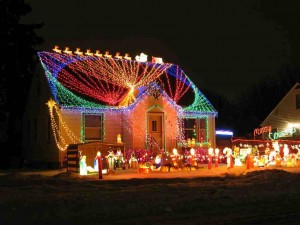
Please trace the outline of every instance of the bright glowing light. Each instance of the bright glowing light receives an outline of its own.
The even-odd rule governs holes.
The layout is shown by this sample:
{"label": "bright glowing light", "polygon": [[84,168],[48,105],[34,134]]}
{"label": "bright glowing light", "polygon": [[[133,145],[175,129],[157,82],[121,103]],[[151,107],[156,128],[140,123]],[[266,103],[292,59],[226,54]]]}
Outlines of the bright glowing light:
{"label": "bright glowing light", "polygon": [[162,58],[158,57],[152,57],[152,62],[154,63],[158,63],[162,64],[163,62]]}
{"label": "bright glowing light", "polygon": [[89,48],[88,50],[87,48],[85,55],[89,56],[93,56],[94,55]]}
{"label": "bright glowing light", "polygon": [[148,56],[146,54],[142,53],[139,55],[138,55],[135,57],[136,61],[143,62],[147,62],[147,58]]}
{"label": "bright glowing light", "polygon": [[59,46],[56,45],[53,50],[53,51],[57,53],[61,53],[61,49],[60,51]]}
{"label": "bright glowing light", "polygon": [[72,51],[69,50],[69,46],[68,48],[67,46],[63,52],[67,54],[72,55]]}
{"label": "bright glowing light", "polygon": [[131,58],[127,52],[123,58],[127,60],[131,60]]}
{"label": "bright glowing light", "polygon": [[117,143],[122,143],[121,136],[121,134],[117,134]]}
{"label": "bright glowing light", "polygon": [[231,136],[233,135],[233,132],[232,131],[220,130],[216,130],[216,134],[218,135],[222,135]]}
{"label": "bright glowing light", "polygon": [[76,51],[73,53],[79,55],[83,55],[83,52],[80,51],[80,48],[76,48]]}
{"label": "bright glowing light", "polygon": [[288,123],[288,124],[287,128],[291,128],[295,127],[296,128],[300,127],[300,123]]}
{"label": "bright glowing light", "polygon": [[215,154],[218,155],[219,155],[219,148],[216,148],[215,150]]}

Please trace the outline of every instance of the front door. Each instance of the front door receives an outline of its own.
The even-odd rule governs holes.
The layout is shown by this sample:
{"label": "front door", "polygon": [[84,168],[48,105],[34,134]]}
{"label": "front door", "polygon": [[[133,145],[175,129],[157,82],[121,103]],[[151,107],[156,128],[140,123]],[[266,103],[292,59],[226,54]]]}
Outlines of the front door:
{"label": "front door", "polygon": [[148,149],[152,150],[153,151],[157,150],[158,151],[164,148],[164,128],[163,119],[164,114],[160,112],[150,112],[152,113],[148,113],[148,135],[149,133],[148,142]]}

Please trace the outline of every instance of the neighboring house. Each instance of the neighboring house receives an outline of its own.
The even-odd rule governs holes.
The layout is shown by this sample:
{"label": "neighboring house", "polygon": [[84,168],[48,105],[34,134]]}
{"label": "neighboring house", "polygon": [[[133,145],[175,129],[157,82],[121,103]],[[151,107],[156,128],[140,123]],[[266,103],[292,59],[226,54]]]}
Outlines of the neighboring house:
{"label": "neighboring house", "polygon": [[[300,84],[296,83],[279,102],[276,106],[265,119],[261,124],[259,128],[254,129],[253,134],[254,139],[236,139],[232,140],[232,148],[241,150],[245,153],[249,147],[252,148],[252,153],[256,155],[259,151],[260,156],[268,155],[272,158],[270,155],[270,151],[274,150],[279,152],[280,157],[276,156],[279,161],[283,158],[283,163],[282,165],[286,166],[285,162],[288,160],[287,157],[283,157],[287,154],[285,151],[290,154],[290,159],[294,158],[293,154],[297,154],[300,155],[300,90]],[[267,159],[265,163],[269,163]],[[270,159],[269,157],[266,158]]]}
{"label": "neighboring house", "polygon": [[34,77],[26,111],[24,115],[23,155],[26,160],[51,165],[61,165],[65,159],[67,147],[71,144],[93,142],[101,142],[110,144],[117,143],[124,143],[125,149],[145,149],[153,151],[164,150],[170,152],[175,148],[189,147],[202,148],[215,147],[215,118],[217,114],[216,110],[201,92],[178,65],[167,63],[163,63],[161,58],[152,58],[152,62],[147,62],[147,56],[143,54],[132,61],[129,56],[123,57],[118,54],[114,57],[108,54],[102,55],[98,51],[94,54],[89,51],[82,53],[78,48],[75,53],[68,50],[62,51],[56,47],[53,52],[37,52],[43,69]]}
{"label": "neighboring house", "polygon": [[[271,132],[265,132],[262,130],[263,139],[268,139],[275,140],[279,139],[298,140],[300,139],[300,84],[296,83],[281,100],[261,124],[261,128],[262,127],[270,128]],[[267,131],[269,130],[265,129]]]}

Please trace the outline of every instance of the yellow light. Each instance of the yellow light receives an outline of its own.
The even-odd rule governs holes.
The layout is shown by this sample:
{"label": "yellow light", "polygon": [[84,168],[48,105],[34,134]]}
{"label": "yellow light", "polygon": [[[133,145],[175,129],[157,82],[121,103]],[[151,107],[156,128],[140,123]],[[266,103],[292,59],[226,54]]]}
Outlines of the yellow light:
{"label": "yellow light", "polygon": [[74,53],[78,55],[83,55],[83,52],[80,51],[80,48],[76,48],[76,51]]}
{"label": "yellow light", "polygon": [[126,106],[127,106],[134,102],[136,99],[137,93],[138,95],[138,90],[135,90],[133,85],[132,84],[128,93],[124,98],[119,104],[119,107]]}
{"label": "yellow light", "polygon": [[52,99],[50,99],[46,104],[48,105],[50,117],[51,125],[52,130],[56,144],[59,150],[64,151],[67,149],[68,145],[65,140],[65,139],[62,135],[53,113],[54,112],[56,112],[56,118],[58,118],[61,126],[66,132],[67,135],[73,143],[77,143],[81,142],[79,138],[70,130],[63,120],[55,101]]}
{"label": "yellow light", "polygon": [[104,57],[111,58],[113,56],[109,54],[109,51],[106,51],[104,55]]}
{"label": "yellow light", "polygon": [[49,100],[48,101],[46,104],[48,105],[50,111],[51,110],[52,112],[54,105],[55,107],[56,103],[52,98]]}
{"label": "yellow light", "polygon": [[115,58],[122,59],[122,57],[118,51],[115,56]]}
{"label": "yellow light", "polygon": [[58,45],[55,45],[54,49],[52,50],[58,53],[61,53],[62,50],[60,50]]}
{"label": "yellow light", "polygon": [[121,134],[118,134],[117,137],[117,143],[122,143],[121,136]]}
{"label": "yellow light", "polygon": [[100,57],[102,57],[102,53],[101,55],[99,50],[96,50],[96,53],[93,55]]}
{"label": "yellow light", "polygon": [[131,60],[131,58],[128,53],[125,53],[125,56],[122,58],[129,60]]}
{"label": "yellow light", "polygon": [[72,51],[69,50],[69,47],[65,47],[65,50],[63,52],[67,54],[72,55]]}
{"label": "yellow light", "polygon": [[88,50],[87,48],[85,55],[92,56],[94,55],[89,48]]}

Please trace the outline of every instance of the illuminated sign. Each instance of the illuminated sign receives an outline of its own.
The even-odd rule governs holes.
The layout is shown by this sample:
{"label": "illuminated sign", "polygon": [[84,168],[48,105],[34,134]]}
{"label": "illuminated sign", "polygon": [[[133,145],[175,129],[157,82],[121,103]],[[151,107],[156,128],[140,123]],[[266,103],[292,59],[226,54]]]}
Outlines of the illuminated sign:
{"label": "illuminated sign", "polygon": [[282,137],[285,137],[290,136],[294,133],[296,133],[296,128],[292,127],[293,128],[287,128],[287,129],[280,132],[269,133],[269,139],[274,140],[278,139]]}
{"label": "illuminated sign", "polygon": [[257,135],[261,135],[262,133],[271,132],[272,129],[271,126],[264,126],[266,127],[258,128],[254,129],[254,133],[253,131],[254,135],[254,137]]}

